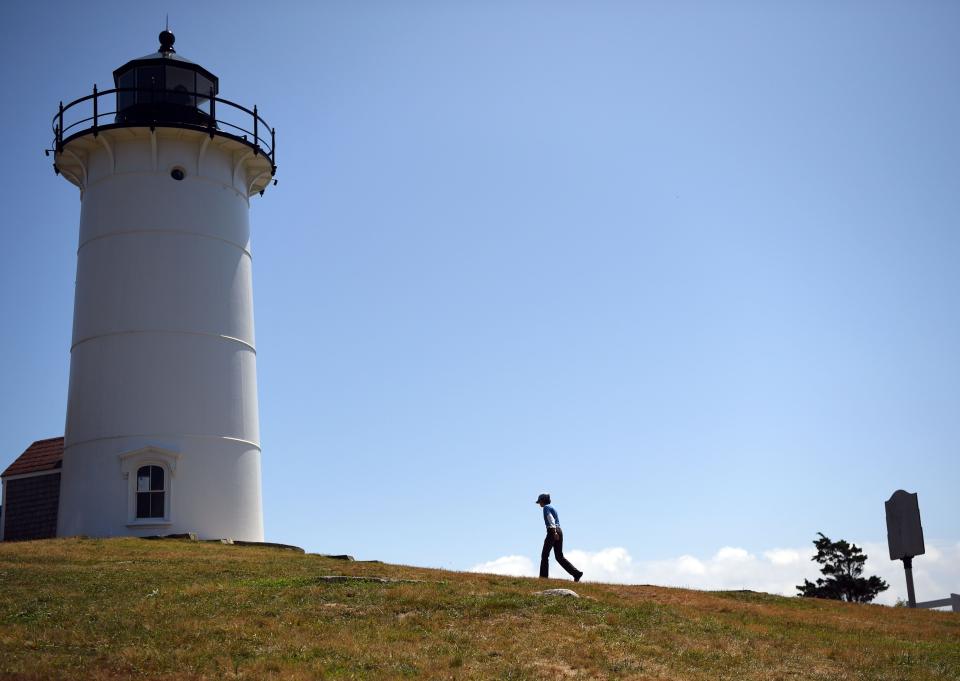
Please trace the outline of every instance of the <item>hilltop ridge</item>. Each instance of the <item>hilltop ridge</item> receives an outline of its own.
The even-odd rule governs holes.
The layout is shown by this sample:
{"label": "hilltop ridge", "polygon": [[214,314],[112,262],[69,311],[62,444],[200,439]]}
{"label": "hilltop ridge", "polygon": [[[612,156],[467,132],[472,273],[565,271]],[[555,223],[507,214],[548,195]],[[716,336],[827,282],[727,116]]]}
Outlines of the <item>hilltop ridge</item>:
{"label": "hilltop ridge", "polygon": [[[876,679],[960,679],[960,615],[784,597],[748,592],[703,592],[658,587],[582,583],[575,586],[580,599],[537,596],[534,592],[571,583],[349,561],[270,548],[125,538],[108,540],[66,539],[0,544],[0,679],[410,679]],[[366,579],[328,579],[339,575]]]}

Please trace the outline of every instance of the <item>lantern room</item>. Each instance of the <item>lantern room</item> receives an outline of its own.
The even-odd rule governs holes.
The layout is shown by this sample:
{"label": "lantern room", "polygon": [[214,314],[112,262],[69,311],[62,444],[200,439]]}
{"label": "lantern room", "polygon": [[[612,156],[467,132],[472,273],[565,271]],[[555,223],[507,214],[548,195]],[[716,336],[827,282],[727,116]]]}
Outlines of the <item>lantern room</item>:
{"label": "lantern room", "polygon": [[158,51],[130,61],[114,71],[113,76],[117,94],[116,123],[160,122],[175,123],[207,124],[210,114],[210,102],[218,93],[218,78],[199,65],[176,54],[174,47],[175,38],[172,32],[165,30],[159,34],[160,46]]}

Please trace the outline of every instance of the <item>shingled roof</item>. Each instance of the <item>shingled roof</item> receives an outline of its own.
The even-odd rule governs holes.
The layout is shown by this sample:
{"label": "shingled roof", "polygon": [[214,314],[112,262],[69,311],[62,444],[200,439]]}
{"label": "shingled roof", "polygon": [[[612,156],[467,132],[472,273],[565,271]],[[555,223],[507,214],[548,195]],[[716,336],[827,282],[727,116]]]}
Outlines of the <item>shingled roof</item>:
{"label": "shingled roof", "polygon": [[0,475],[2,477],[57,470],[61,467],[64,447],[64,439],[63,436],[35,441]]}

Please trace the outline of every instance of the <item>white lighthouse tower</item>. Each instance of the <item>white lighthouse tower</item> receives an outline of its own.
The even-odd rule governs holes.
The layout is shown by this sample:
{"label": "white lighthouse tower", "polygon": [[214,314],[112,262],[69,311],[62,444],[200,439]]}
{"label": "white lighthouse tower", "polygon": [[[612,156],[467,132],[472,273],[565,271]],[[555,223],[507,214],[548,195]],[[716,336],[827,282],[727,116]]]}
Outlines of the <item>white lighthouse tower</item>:
{"label": "white lighthouse tower", "polygon": [[129,62],[114,71],[115,90],[98,91],[60,108],[54,118],[56,170],[80,189],[81,207],[70,375],[57,534],[98,536],[196,533],[202,538],[230,538],[262,542],[261,471],[248,209],[251,195],[262,194],[275,173],[274,133],[256,111],[217,97],[219,80],[209,71],[175,53],[173,33],[162,32],[159,51]]}

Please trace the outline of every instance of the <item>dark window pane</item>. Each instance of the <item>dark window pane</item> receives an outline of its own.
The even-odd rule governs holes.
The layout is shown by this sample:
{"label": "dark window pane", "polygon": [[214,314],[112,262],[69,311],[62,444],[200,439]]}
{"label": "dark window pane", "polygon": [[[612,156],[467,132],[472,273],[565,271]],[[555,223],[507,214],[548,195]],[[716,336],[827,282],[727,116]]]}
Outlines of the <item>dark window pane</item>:
{"label": "dark window pane", "polygon": [[[132,69],[120,76],[118,80],[118,88],[132,88],[136,87],[135,71]],[[131,91],[129,92],[118,92],[118,109],[121,110],[130,106],[135,102],[135,93]]]}
{"label": "dark window pane", "polygon": [[166,79],[167,101],[174,104],[188,106],[195,106],[195,99],[193,94],[196,90],[195,76],[195,72],[188,69],[173,67],[167,67],[165,75]]}
{"label": "dark window pane", "polygon": [[209,96],[212,86],[212,82],[198,73],[196,77],[198,97],[197,100],[197,106],[206,113],[209,114]]}
{"label": "dark window pane", "polygon": [[137,492],[148,492],[151,488],[151,466],[143,466],[138,469],[137,476]]}
{"label": "dark window pane", "polygon": [[158,466],[151,466],[151,485],[150,489],[154,491],[159,490],[164,490],[164,472],[162,468]]}
{"label": "dark window pane", "polygon": [[162,91],[164,87],[162,71],[162,67],[148,66],[137,68],[137,103],[151,103],[154,101],[162,101]]}
{"label": "dark window pane", "polygon": [[151,513],[150,517],[155,518],[162,518],[164,515],[164,492],[152,492],[150,495],[150,509]]}
{"label": "dark window pane", "polygon": [[136,518],[146,518],[150,517],[150,493],[140,492],[137,495],[137,509]]}

